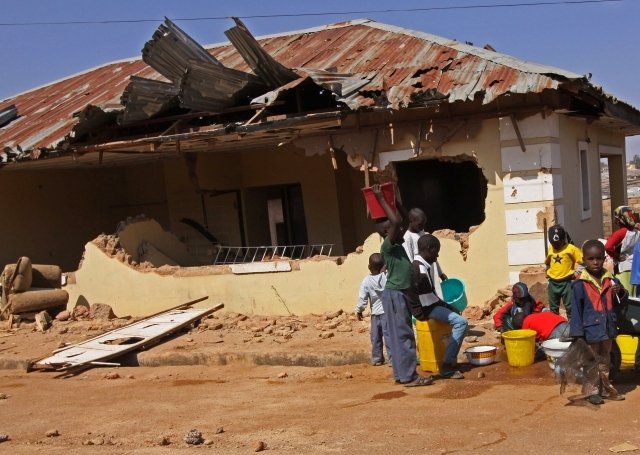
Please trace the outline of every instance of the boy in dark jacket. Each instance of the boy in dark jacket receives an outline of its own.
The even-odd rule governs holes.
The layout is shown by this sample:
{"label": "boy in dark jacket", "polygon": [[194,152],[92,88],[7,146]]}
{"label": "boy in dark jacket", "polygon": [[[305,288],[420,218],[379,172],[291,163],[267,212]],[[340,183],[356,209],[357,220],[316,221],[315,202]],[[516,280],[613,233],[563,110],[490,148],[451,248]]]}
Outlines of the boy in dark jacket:
{"label": "boy in dark jacket", "polygon": [[605,257],[604,245],[596,240],[588,240],[582,247],[584,269],[579,278],[572,283],[572,300],[574,309],[570,321],[570,335],[575,338],[583,338],[595,357],[597,366],[591,373],[585,372],[585,378],[583,383],[582,392],[586,399],[593,404],[603,404],[603,399],[620,400],[624,399],[609,382],[610,356],[611,348],[617,334],[615,307],[619,305],[621,301],[627,297],[627,292],[617,279],[603,268]]}

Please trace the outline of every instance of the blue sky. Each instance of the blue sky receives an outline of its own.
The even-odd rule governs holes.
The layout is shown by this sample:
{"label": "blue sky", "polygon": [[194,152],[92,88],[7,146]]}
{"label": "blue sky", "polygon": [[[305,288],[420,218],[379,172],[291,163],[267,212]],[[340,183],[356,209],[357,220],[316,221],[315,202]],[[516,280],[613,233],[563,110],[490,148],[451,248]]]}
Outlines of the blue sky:
{"label": "blue sky", "polygon": [[[116,24],[15,26],[0,25],[2,44],[0,48],[0,99],[4,99],[26,90],[113,60],[140,56],[140,51],[165,16],[172,19],[185,18],[344,12],[352,13],[315,16],[248,18],[242,19],[255,36],[317,26],[339,21],[366,17],[377,21],[472,43],[479,46],[489,43],[498,51],[526,60],[559,67],[581,74],[591,73],[593,82],[604,87],[606,91],[640,108],[640,41],[637,37],[637,25],[640,18],[640,0],[590,4],[559,4],[561,0],[537,0],[558,3],[557,5],[449,10],[414,12],[357,13],[356,11],[524,3],[532,3],[536,0],[405,0],[396,2],[373,0],[366,1],[326,0],[319,2],[280,0],[235,0],[231,1],[199,0],[92,0],[0,0],[0,23],[156,19],[150,22]],[[234,25],[230,19],[199,21],[177,21],[178,25],[203,45],[226,41],[223,31]],[[640,138],[627,139],[628,155],[640,154]]]}

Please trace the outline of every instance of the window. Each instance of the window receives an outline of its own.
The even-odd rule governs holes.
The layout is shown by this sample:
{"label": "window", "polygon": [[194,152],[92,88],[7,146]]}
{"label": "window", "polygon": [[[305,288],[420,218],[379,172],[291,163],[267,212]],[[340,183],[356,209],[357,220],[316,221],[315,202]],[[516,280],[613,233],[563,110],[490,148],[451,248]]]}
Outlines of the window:
{"label": "window", "polygon": [[579,142],[578,145],[579,184],[580,192],[580,198],[581,220],[585,220],[591,218],[591,197],[589,173],[588,152],[588,143],[584,142]]}

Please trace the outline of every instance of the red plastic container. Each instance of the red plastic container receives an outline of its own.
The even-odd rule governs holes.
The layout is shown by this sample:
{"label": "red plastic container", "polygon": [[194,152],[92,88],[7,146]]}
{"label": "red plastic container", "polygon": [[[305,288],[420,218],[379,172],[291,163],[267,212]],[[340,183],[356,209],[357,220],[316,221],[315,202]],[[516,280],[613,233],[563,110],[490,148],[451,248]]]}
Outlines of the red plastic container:
{"label": "red plastic container", "polygon": [[[387,216],[384,210],[378,201],[371,187],[362,188],[362,190],[372,219],[383,218]],[[395,198],[395,188],[394,183],[390,182],[380,185],[383,196],[385,200],[392,210],[396,211]]]}

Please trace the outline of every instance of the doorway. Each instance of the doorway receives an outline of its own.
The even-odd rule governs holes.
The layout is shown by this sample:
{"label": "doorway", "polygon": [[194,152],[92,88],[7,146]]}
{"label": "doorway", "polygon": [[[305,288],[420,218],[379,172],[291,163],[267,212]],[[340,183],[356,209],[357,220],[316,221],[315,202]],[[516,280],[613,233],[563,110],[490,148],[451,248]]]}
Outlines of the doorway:
{"label": "doorway", "polygon": [[296,184],[249,188],[242,190],[242,194],[244,213],[244,225],[246,241],[248,246],[255,246],[306,245],[308,240],[301,185]]}

